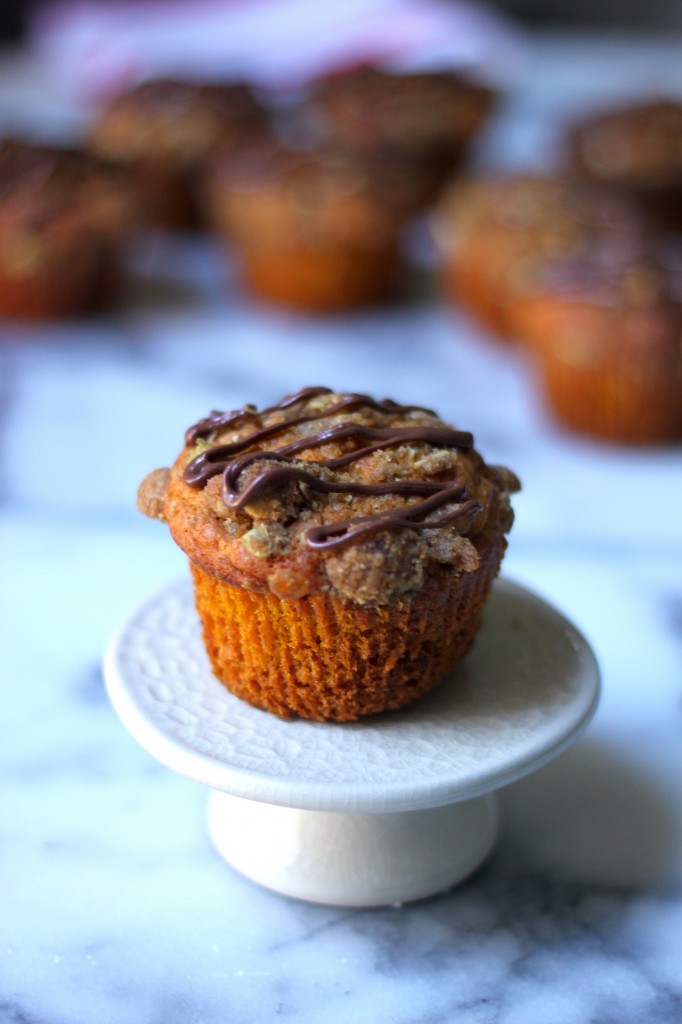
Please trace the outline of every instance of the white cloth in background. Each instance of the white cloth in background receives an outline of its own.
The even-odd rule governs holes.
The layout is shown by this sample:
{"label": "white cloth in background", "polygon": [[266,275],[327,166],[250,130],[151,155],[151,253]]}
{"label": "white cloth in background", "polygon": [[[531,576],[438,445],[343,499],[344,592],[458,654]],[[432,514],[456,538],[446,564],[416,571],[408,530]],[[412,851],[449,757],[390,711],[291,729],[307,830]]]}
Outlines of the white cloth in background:
{"label": "white cloth in background", "polygon": [[218,79],[244,79],[274,90],[290,90],[323,73],[367,61],[395,68],[452,66],[466,68],[496,83],[512,75],[524,49],[520,32],[494,10],[463,0],[45,0],[35,8],[30,27],[30,40],[48,63],[60,86],[79,99],[97,99],[146,77],[171,74]]}

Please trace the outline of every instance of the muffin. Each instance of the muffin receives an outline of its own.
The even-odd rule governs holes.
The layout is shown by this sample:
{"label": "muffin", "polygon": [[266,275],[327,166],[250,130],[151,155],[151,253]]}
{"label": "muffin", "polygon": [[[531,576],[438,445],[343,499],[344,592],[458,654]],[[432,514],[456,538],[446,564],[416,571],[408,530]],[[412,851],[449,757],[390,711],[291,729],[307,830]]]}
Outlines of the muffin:
{"label": "muffin", "polygon": [[73,150],[6,139],[0,142],[0,315],[32,319],[54,318],[84,314],[104,309],[114,299],[120,280],[120,251],[122,242],[137,220],[139,209],[135,188],[126,173],[86,154]]}
{"label": "muffin", "polygon": [[562,424],[589,437],[625,444],[663,444],[682,439],[682,261],[675,266],[653,247],[640,250],[602,242],[578,261],[550,268],[543,290],[527,303],[520,318],[520,329],[532,354],[539,384],[550,412]]}
{"label": "muffin", "polygon": [[589,180],[631,190],[646,207],[649,213],[662,227],[682,229],[682,103],[674,99],[658,98],[646,102],[622,107],[592,116],[573,126],[569,134],[567,147],[572,168]]}
{"label": "muffin", "polygon": [[444,184],[458,170],[469,151],[472,142],[491,111],[495,95],[489,88],[454,72],[436,71],[394,74],[371,67],[362,67],[353,71],[322,80],[314,85],[304,105],[304,113],[312,134],[326,143],[355,152],[366,153],[376,151],[392,154],[402,161],[420,192],[422,208],[431,203]]}
{"label": "muffin", "polygon": [[447,298],[469,310],[496,336],[504,340],[515,340],[517,335],[516,315],[519,305],[540,286],[548,264],[577,256],[598,237],[633,239],[647,232],[646,218],[634,200],[614,190],[547,176],[516,174],[466,180],[454,185],[444,198],[432,219],[433,232],[437,246],[442,290]]}
{"label": "muffin", "polygon": [[233,83],[196,83],[166,79],[147,81],[115,97],[92,125],[89,134],[89,145],[94,153],[132,168],[145,195],[145,208],[150,222],[167,228],[191,228],[202,224],[201,175],[207,159],[219,145],[225,152],[237,152],[241,146],[268,132],[268,116],[248,85]]}
{"label": "muffin", "polygon": [[234,258],[246,289],[256,298],[306,312],[326,312],[354,309],[389,300],[397,294],[402,274],[401,234],[407,212],[401,186],[391,187],[391,179],[377,172],[377,167],[347,154],[332,151],[304,152],[272,146],[254,147],[236,160],[216,160],[207,179],[207,199],[210,222]]}
{"label": "muffin", "polygon": [[344,721],[406,705],[436,685],[472,647],[488,592],[500,565],[513,517],[508,496],[520,486],[510,470],[487,465],[474,449],[472,435],[449,427],[428,409],[309,387],[259,412],[252,404],[233,412],[214,412],[187,430],[185,446],[170,470],[154,470],[139,487],[138,506],[145,514],[168,523],[173,538],[189,557],[206,647],[215,676],[237,696],[278,716]]}

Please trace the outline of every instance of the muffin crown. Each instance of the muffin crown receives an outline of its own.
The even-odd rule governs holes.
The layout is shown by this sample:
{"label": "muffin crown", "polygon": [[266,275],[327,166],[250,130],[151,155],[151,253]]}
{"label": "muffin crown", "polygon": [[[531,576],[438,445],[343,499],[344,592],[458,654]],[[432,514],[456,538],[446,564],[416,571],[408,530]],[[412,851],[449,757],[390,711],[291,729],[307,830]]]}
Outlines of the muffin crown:
{"label": "muffin crown", "polygon": [[[468,501],[435,520],[423,520],[429,513],[466,496],[466,487],[460,482],[397,480],[378,483],[362,483],[349,480],[328,480],[308,472],[296,459],[296,455],[346,440],[371,442],[340,456],[315,461],[315,466],[333,470],[349,465],[374,453],[405,444],[423,443],[466,449],[473,445],[472,434],[448,428],[419,425],[376,428],[353,422],[342,422],[267,452],[247,450],[263,441],[296,427],[353,410],[369,409],[394,415],[418,412],[436,415],[420,407],[400,405],[388,399],[378,402],[365,395],[347,394],[322,410],[307,411],[284,422],[260,428],[236,442],[217,446],[195,457],[184,470],[184,479],[190,486],[201,487],[214,475],[223,473],[222,496],[228,508],[242,509],[260,496],[286,483],[300,483],[321,494],[381,496],[388,494],[421,496],[426,499],[406,509],[387,509],[368,516],[356,517],[330,525],[313,527],[304,535],[307,546],[315,548],[338,548],[358,538],[388,528],[425,530],[447,526],[457,518],[482,510],[478,502]],[[246,410],[226,415],[218,413],[191,428],[187,434],[188,442],[196,441],[215,430],[258,414]],[[262,419],[278,410],[298,405],[318,396],[332,394],[328,388],[308,388],[289,397],[259,414]],[[247,467],[257,462],[265,464],[243,489],[239,482]]]}
{"label": "muffin crown", "polygon": [[634,106],[617,109],[592,117],[575,126],[569,140],[575,159],[582,171],[598,179],[618,181],[645,186],[657,186],[671,183],[679,187],[682,173],[682,103],[671,99],[660,98]]}
{"label": "muffin crown", "polygon": [[342,394],[320,387],[306,388],[261,411],[250,405],[232,412],[215,412],[187,430],[185,447],[168,476],[149,477],[141,487],[139,506],[148,515],[167,520],[174,538],[194,563],[214,576],[252,590],[268,590],[280,597],[296,597],[327,590],[347,601],[363,604],[389,603],[419,590],[427,574],[437,571],[470,572],[478,566],[480,551],[495,544],[504,549],[504,533],[513,521],[507,496],[520,485],[510,471],[487,466],[473,447],[473,435],[446,425],[429,409],[354,393]]}
{"label": "muffin crown", "polygon": [[225,224],[229,235],[247,236],[251,246],[265,244],[275,236],[287,240],[296,237],[328,241],[361,240],[371,248],[386,239],[394,239],[405,220],[420,206],[420,184],[414,181],[413,169],[400,154],[386,149],[369,154],[357,153],[329,146],[312,149],[299,149],[262,138],[245,147],[240,153],[217,151],[207,173],[206,188],[209,205],[217,222]]}
{"label": "muffin crown", "polygon": [[252,89],[243,83],[197,83],[167,79],[154,79],[142,83],[114,97],[91,127],[90,144],[95,151],[109,158],[127,163],[131,161],[155,162],[169,160],[175,166],[192,166],[219,145],[228,146],[266,129],[268,118]]}
{"label": "muffin crown", "polygon": [[488,88],[453,72],[420,72],[409,74],[393,74],[371,67],[364,68],[320,82],[313,91],[311,106],[322,123],[322,131],[356,144],[375,144],[379,139],[396,141],[409,146],[429,145],[444,138],[456,137],[477,127],[492,103],[493,92]]}
{"label": "muffin crown", "polygon": [[138,198],[132,182],[124,170],[79,150],[4,138],[0,140],[0,207],[7,220],[37,230],[43,230],[53,225],[67,222],[83,229],[90,228],[113,240],[121,235],[131,226],[138,211]]}

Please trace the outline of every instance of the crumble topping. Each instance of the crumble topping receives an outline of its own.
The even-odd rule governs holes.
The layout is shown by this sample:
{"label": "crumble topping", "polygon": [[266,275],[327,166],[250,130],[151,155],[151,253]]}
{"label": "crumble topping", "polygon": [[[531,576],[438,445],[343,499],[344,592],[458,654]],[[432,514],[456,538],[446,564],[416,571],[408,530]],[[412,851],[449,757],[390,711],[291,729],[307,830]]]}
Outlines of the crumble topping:
{"label": "crumble topping", "polygon": [[430,410],[316,388],[304,390],[261,412],[248,405],[232,413],[214,413],[187,431],[187,445],[170,471],[156,470],[141,485],[138,501],[141,512],[168,522],[174,538],[194,562],[217,577],[254,590],[268,589],[282,598],[297,598],[323,589],[344,600],[366,606],[399,601],[421,588],[427,573],[448,570],[463,574],[478,568],[480,551],[492,543],[504,544],[503,535],[513,521],[508,495],[520,488],[515,474],[504,467],[488,467],[473,447],[472,435],[450,428]]}

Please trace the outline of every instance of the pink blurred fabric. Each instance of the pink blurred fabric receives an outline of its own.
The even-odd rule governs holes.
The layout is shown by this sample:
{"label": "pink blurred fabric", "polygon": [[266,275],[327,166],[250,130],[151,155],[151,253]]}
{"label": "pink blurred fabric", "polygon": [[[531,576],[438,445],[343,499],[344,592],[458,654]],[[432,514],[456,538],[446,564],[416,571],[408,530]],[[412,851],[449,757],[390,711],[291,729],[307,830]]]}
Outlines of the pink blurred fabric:
{"label": "pink blurred fabric", "polygon": [[75,98],[96,101],[148,76],[175,75],[217,79],[243,79],[274,91],[298,89],[312,78],[366,61],[398,69],[421,67],[463,67],[494,81],[512,74],[524,48],[520,32],[496,11],[464,0],[211,0],[42,0],[34,7],[29,29],[30,42],[50,65],[61,86]]}

